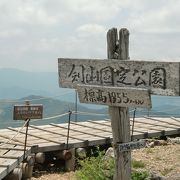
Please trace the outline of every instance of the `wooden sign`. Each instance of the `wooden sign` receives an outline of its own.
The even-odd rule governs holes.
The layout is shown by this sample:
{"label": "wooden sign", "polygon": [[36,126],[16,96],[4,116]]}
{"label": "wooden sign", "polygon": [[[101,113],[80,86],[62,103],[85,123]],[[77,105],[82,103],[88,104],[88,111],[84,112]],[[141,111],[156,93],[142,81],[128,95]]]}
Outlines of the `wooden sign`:
{"label": "wooden sign", "polygon": [[180,86],[180,66],[179,62],[166,62],[146,61],[124,60],[121,61],[113,59],[109,60],[91,59],[70,59],[58,58],[59,76],[59,83],[61,87],[76,88],[77,84],[94,85],[106,86],[125,87],[143,88],[150,89],[152,94],[163,95],[175,96],[179,96],[180,92],[179,88]]}
{"label": "wooden sign", "polygon": [[13,119],[16,120],[20,120],[35,119],[42,119],[43,115],[43,106],[41,105],[16,105],[14,106],[14,110]]}
{"label": "wooden sign", "polygon": [[121,152],[128,151],[136,149],[144,148],[146,144],[145,140],[141,140],[136,142],[124,143],[118,144],[119,148],[120,153]]}
{"label": "wooden sign", "polygon": [[[59,86],[67,88],[78,88],[80,102],[100,104],[105,104],[109,105],[109,114],[110,114],[114,148],[115,156],[115,171],[113,179],[124,180],[131,180],[131,154],[130,150],[140,148],[145,146],[145,142],[130,142],[130,129],[129,112],[128,107],[132,105],[132,107],[151,107],[150,94],[173,96],[180,96],[180,62],[173,62],[129,60],[129,36],[129,32],[126,28],[122,28],[118,34],[116,28],[111,28],[107,34],[107,49],[108,59],[84,59],[58,58]],[[120,141],[123,144],[119,144]]]}
{"label": "wooden sign", "polygon": [[130,107],[151,108],[151,99],[150,95],[149,90],[140,88],[139,89],[135,88],[117,87],[100,86],[90,85],[77,85],[77,88],[80,102],[83,103],[99,104],[113,106]]}

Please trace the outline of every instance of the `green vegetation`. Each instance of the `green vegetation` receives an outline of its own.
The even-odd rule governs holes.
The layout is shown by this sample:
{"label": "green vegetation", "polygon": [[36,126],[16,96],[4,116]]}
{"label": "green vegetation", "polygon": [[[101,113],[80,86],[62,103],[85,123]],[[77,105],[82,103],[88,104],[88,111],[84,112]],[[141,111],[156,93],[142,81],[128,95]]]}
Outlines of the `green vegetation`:
{"label": "green vegetation", "polygon": [[136,169],[139,168],[144,168],[145,167],[145,163],[144,162],[140,160],[141,161],[133,160],[132,161],[132,167]]}
{"label": "green vegetation", "polygon": [[76,172],[76,176],[77,180],[108,180],[113,178],[114,168],[114,160],[111,158],[106,158],[105,160],[104,153],[105,152],[99,152],[98,156],[96,157],[91,157],[84,160],[79,161],[81,168],[77,171]]}
{"label": "green vegetation", "polygon": [[131,179],[134,180],[148,180],[150,175],[149,174],[147,171],[143,170],[144,171],[133,171],[131,175]]}
{"label": "green vegetation", "polygon": [[[113,179],[114,169],[114,162],[113,158],[104,156],[104,152],[100,152],[100,150],[97,157],[91,157],[84,159],[86,160],[81,160],[79,161],[80,165],[80,169],[77,171],[76,172],[76,179],[79,180],[109,180]],[[147,180],[150,175],[147,171],[143,170],[133,170],[131,175],[131,179],[134,180]],[[132,167],[135,168],[144,168],[145,166],[145,164],[141,161],[132,160]]]}

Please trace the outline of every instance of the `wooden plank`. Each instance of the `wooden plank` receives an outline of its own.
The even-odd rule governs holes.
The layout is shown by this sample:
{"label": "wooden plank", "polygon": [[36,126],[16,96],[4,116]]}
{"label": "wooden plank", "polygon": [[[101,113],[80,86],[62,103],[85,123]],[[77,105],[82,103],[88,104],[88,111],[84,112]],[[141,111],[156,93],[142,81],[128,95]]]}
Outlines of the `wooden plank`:
{"label": "wooden plank", "polygon": [[[161,120],[161,119],[149,117],[148,116],[144,116],[144,118],[150,120],[163,123],[167,124],[169,127],[169,125],[172,126],[170,125],[174,126],[178,126],[178,124],[176,123],[174,123],[166,121]],[[180,121],[179,124],[180,126]]]}
{"label": "wooden plank", "polygon": [[98,121],[88,120],[87,122],[100,125],[101,126],[105,126],[111,128],[111,124],[110,120],[103,122],[105,121],[101,122],[103,121]]}
{"label": "wooden plank", "polygon": [[[80,142],[74,141],[70,142],[68,146],[70,148],[88,147],[89,146],[100,145],[107,144],[107,140],[106,138],[99,138],[95,140],[86,139],[88,140],[86,141],[78,141]],[[49,144],[40,144],[40,147],[39,145],[38,149],[40,152],[55,151],[58,150],[62,150],[66,149],[66,145],[65,144],[60,146],[55,145],[51,144],[47,143]],[[112,136],[108,141],[110,144],[112,141]]]}
{"label": "wooden plank", "polygon": [[[173,126],[171,126],[167,125],[164,125],[161,123],[156,124],[158,123],[155,124],[154,122],[145,122],[147,121],[143,122],[142,122],[136,119],[135,122],[135,123],[139,123],[143,125],[143,124],[146,125],[158,126],[164,128],[166,128],[171,127]],[[176,129],[176,127],[178,128],[178,126],[175,126],[172,127],[174,128]]]}
{"label": "wooden plank", "polygon": [[8,151],[13,150],[20,151],[24,151],[24,150],[21,145],[21,148],[11,147],[0,147],[0,150],[7,150]]}
{"label": "wooden plank", "polygon": [[[78,141],[79,146],[81,144],[85,145],[85,144],[88,139],[91,145],[91,142],[97,144],[99,139],[100,143],[103,138],[104,144],[105,142],[106,137],[112,137],[111,131],[110,128],[111,128],[110,121],[106,121],[102,120],[103,121],[85,122],[80,122],[76,123],[72,123],[72,128],[74,128],[79,131],[78,132],[70,130],[70,135],[72,135],[72,137],[76,137],[80,139],[82,139],[82,141]],[[134,139],[139,138],[149,137],[158,136],[162,136],[162,134],[166,135],[179,134],[178,128],[179,128],[178,123],[177,121],[177,126],[175,126],[176,123],[172,121],[173,125],[166,124],[166,121],[169,121],[169,118],[155,118],[155,121],[146,119],[147,118],[136,118],[135,121]],[[52,147],[51,146],[52,142],[49,142],[45,140],[37,138],[37,137],[42,136],[46,139],[52,139],[59,142],[66,142],[65,135],[66,137],[67,123],[61,124],[65,129],[64,132],[64,138],[55,133],[54,135],[51,133],[47,134],[41,133],[44,131],[38,131],[40,130],[33,131],[33,128],[29,128],[32,130],[31,134],[36,133],[36,137],[32,137],[32,136],[28,137],[28,140],[33,144],[38,144],[43,147],[43,148],[46,152],[45,143],[47,146],[47,150],[49,149],[53,149],[57,150],[60,146],[62,150],[63,149],[63,145],[57,144]],[[93,134],[97,134],[101,136],[102,137],[95,137],[90,135],[84,134],[82,133],[85,131],[90,132]],[[17,139],[23,139],[21,134],[20,133],[18,138],[17,136]],[[75,140],[70,138],[70,142],[73,142],[78,143]],[[56,132],[62,128],[55,128],[54,132]],[[47,127],[51,127],[51,131],[53,131],[54,127],[50,125]],[[144,135],[147,131],[149,135]],[[106,132],[106,129],[104,132],[104,128],[108,128]],[[13,131],[9,131],[6,133],[10,133]],[[4,153],[8,150],[3,150]],[[42,128],[46,128],[43,125]],[[13,144],[12,142],[12,145],[16,145],[15,143]]]}
{"label": "wooden plank", "polygon": [[99,130],[105,132],[109,132],[109,133],[113,132],[109,130],[103,128],[103,130],[100,126],[99,129],[97,126],[93,126],[93,127],[89,125],[89,126],[85,124],[80,123],[82,124],[78,123],[72,122],[70,123],[73,124],[77,126],[84,127],[86,127],[90,129],[94,129]]}
{"label": "wooden plank", "polygon": [[113,59],[109,60],[91,59],[81,59],[59,58],[58,62],[59,72],[59,83],[61,87],[76,88],[77,84],[97,85],[106,86],[130,87],[141,88],[146,88],[151,89],[151,94],[174,96],[179,96],[180,92],[179,90],[180,82],[179,76],[180,68],[179,62],[153,61],[128,60],[122,61]]}
{"label": "wooden plank", "polygon": [[[37,129],[41,131],[43,131],[50,132],[53,136],[55,134],[61,136],[67,137],[67,132],[66,134],[58,133],[54,131],[51,131],[43,129],[40,127],[33,126],[31,125],[30,127]],[[71,137],[70,135],[70,138],[80,140],[82,141],[82,139],[75,137]]]}
{"label": "wooden plank", "polygon": [[[4,144],[5,144],[9,145],[7,144],[11,145],[20,146],[24,146],[24,143],[22,144],[17,143],[18,142],[14,143],[16,142],[13,142],[9,141],[11,142],[1,141],[0,144],[0,146]],[[29,145],[27,145],[27,147],[32,147]]]}
{"label": "wooden plank", "polygon": [[[94,140],[93,141],[90,135],[89,138],[86,140],[90,140],[86,142],[82,141],[84,142],[79,141],[79,142],[72,140],[71,142],[71,139],[68,147],[71,148],[85,147],[90,146],[97,145],[106,144],[107,142],[106,138],[101,138],[103,139],[97,138]],[[173,130],[162,132],[162,131],[156,132],[158,131],[152,131],[149,133],[145,132],[147,131],[141,132],[141,131],[137,133],[135,129],[133,139],[139,139],[155,137],[162,136],[162,133],[164,133],[166,135],[171,135],[176,134],[178,133],[178,129],[174,130]],[[64,144],[59,145],[51,143],[41,143],[43,144],[39,144],[38,152],[45,152],[49,151],[62,150],[66,148],[66,145]],[[112,143],[112,133],[108,142],[111,143]]]}
{"label": "wooden plank", "polygon": [[178,123],[180,123],[180,120],[174,117],[171,117],[172,120]]}
{"label": "wooden plank", "polygon": [[[8,133],[4,134],[0,134],[0,137],[6,138],[6,141],[7,139],[12,140],[12,137],[8,136],[10,134]],[[15,138],[13,138],[13,141],[18,142],[24,144],[24,141],[20,141],[19,139]],[[8,134],[8,135],[7,136],[7,134]]]}
{"label": "wooden plank", "polygon": [[5,148],[14,148],[16,146],[7,144],[2,144],[0,147],[1,148],[0,151],[0,155],[3,155],[9,151]]}
{"label": "wooden plank", "polygon": [[[3,159],[5,158],[0,159],[0,164],[3,165],[0,168],[0,179],[4,178],[7,174],[8,174],[15,168],[23,161],[23,158],[24,152],[20,151],[16,151],[13,150],[9,151],[7,154],[6,152],[6,156],[10,156],[15,155],[17,156],[17,159]],[[24,157],[26,157],[31,153],[31,149],[28,149],[26,152],[26,156]],[[19,147],[17,146],[16,148],[18,149]],[[4,168],[1,168],[3,167],[4,165]]]}
{"label": "wooden plank", "polygon": [[[51,142],[55,142],[53,143],[61,144],[57,141],[56,141],[46,138],[39,136],[28,133],[28,136],[31,136],[36,138],[45,140]],[[7,128],[13,131],[16,131],[17,133],[17,130],[13,128]],[[26,134],[24,132],[20,132],[20,134]]]}
{"label": "wooden plank", "polygon": [[[72,128],[69,130],[73,131],[78,132],[80,133],[89,135],[97,137],[104,138],[104,136],[101,136],[93,133],[87,132],[81,130],[73,129]],[[60,127],[61,128],[66,128],[64,127],[63,126],[51,123],[52,126]]]}
{"label": "wooden plank", "polygon": [[150,91],[148,89],[124,87],[111,87],[105,86],[85,85],[77,85],[77,88],[80,102],[83,103],[99,104],[103,105],[116,106],[126,107],[143,108],[151,108],[152,104],[151,103]]}

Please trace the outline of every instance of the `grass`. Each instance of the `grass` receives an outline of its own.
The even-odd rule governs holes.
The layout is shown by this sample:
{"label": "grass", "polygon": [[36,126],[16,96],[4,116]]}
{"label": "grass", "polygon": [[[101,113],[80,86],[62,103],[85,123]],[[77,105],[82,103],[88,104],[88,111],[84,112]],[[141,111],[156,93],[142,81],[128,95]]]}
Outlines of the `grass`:
{"label": "grass", "polygon": [[104,152],[99,152],[97,157],[91,157],[84,160],[80,160],[79,163],[81,167],[77,172],[76,170],[76,176],[77,180],[106,180],[111,179],[113,178],[114,170],[114,160],[111,158],[104,158]]}
{"label": "grass", "polygon": [[[113,158],[108,157],[108,158],[104,156],[104,152],[100,152],[99,150],[97,157],[90,157],[83,160],[79,160],[80,167],[79,170],[76,171],[75,175],[77,180],[109,180],[113,179],[113,176],[115,168],[115,164]],[[131,179],[134,180],[145,180],[149,177],[149,173],[145,170],[137,169],[139,168],[143,168],[145,167],[145,163],[142,161],[133,160],[132,162],[132,166],[135,170],[132,171],[131,175]]]}
{"label": "grass", "polygon": [[136,169],[139,168],[145,168],[145,164],[142,160],[138,161],[136,160],[132,160],[132,167]]}
{"label": "grass", "polygon": [[131,175],[131,179],[134,180],[148,180],[150,176],[150,175],[147,171],[143,170],[144,171],[133,171]]}

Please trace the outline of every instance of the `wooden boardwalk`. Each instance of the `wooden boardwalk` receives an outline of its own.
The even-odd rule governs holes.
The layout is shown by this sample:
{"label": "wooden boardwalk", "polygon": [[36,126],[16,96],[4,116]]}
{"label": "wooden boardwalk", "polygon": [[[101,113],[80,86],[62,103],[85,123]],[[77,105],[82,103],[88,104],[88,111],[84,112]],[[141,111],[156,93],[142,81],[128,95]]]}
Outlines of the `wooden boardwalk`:
{"label": "wooden boardwalk", "polygon": [[[40,126],[36,126],[30,125],[28,132],[27,151],[27,155],[31,153],[44,152],[62,150],[69,148],[88,147],[86,146],[100,145],[112,143],[112,135],[111,124],[110,120],[106,119],[106,120],[93,121],[79,122],[71,122],[69,134],[69,139],[67,139],[68,129],[68,123],[60,124],[52,124]],[[17,166],[22,162],[23,158],[23,148],[25,136],[25,128],[21,131],[19,131],[19,128],[10,128],[2,129],[0,131],[0,180],[4,177]],[[180,118],[158,118],[145,117],[141,118],[136,118],[134,125],[133,139],[140,139],[154,137],[176,135],[180,135]],[[4,143],[9,140],[11,143]],[[131,128],[133,122],[131,118]]]}
{"label": "wooden boardwalk", "polygon": [[[12,171],[18,166],[19,166],[22,161],[23,161],[24,155],[24,146],[22,144],[12,143],[1,143],[0,146],[0,179],[4,178],[7,175]],[[31,154],[31,147],[27,147],[25,157],[26,157]]]}
{"label": "wooden boardwalk", "polygon": [[[99,121],[73,122],[71,122],[69,135],[68,148],[89,146],[96,145],[104,144],[108,142],[112,142],[112,135],[111,124],[110,120],[101,120]],[[68,123],[64,123],[62,124],[51,124],[47,125],[39,126],[30,125],[28,132],[28,146],[33,146],[37,145],[37,147],[32,149],[37,152],[42,152],[60,150],[66,149],[67,146],[66,141],[67,143]],[[134,128],[133,139],[139,139],[153,137],[173,135],[180,135],[180,118],[158,118],[144,117],[142,118],[136,118],[135,121]],[[0,130],[0,142],[4,142],[13,137],[19,130],[18,128],[14,128],[8,127],[10,128]],[[16,143],[23,145],[25,136],[25,128],[13,139],[12,143]],[[132,125],[132,119],[131,121],[131,127]]]}

